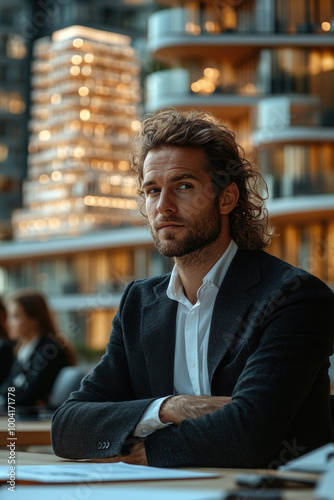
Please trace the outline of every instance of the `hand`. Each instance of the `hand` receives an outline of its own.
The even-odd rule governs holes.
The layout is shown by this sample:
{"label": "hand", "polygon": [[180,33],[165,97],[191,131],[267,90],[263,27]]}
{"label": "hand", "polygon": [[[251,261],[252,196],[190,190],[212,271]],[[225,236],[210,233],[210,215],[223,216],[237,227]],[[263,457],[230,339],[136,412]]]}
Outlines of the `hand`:
{"label": "hand", "polygon": [[212,396],[201,396],[181,395],[168,398],[162,403],[159,414],[160,420],[164,423],[168,423],[172,422],[176,425],[178,425],[184,420],[189,418],[192,419],[197,419],[207,414],[209,414],[221,408],[226,404],[230,404],[232,400],[230,397],[218,396],[220,397]]}
{"label": "hand", "polygon": [[148,465],[147,460],[144,441],[140,441],[134,445],[132,449],[130,454],[126,456],[119,456],[102,459],[93,459],[92,462],[102,462],[115,463],[122,462],[130,464],[141,465]]}

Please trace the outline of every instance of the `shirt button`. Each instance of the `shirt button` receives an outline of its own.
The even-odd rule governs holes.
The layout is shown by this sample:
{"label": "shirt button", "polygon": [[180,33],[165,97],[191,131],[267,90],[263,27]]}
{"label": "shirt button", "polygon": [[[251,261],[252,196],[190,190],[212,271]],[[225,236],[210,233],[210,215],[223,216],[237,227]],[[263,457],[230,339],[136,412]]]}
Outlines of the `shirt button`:
{"label": "shirt button", "polygon": [[143,434],[144,433],[145,434],[149,433],[149,428],[145,427],[142,429]]}
{"label": "shirt button", "polygon": [[197,363],[196,362],[194,359],[191,363],[191,366],[195,367]]}

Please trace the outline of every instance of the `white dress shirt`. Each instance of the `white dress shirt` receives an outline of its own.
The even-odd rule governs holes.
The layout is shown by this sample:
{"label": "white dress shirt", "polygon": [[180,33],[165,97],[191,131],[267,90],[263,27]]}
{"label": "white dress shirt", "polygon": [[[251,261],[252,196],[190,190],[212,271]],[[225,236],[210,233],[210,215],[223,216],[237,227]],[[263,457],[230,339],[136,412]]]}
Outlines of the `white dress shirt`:
{"label": "white dress shirt", "polygon": [[[197,293],[197,302],[193,305],[184,294],[183,287],[176,266],[173,268],[168,288],[166,293],[169,298],[178,302],[176,321],[176,336],[174,360],[174,395],[182,394],[193,395],[211,395],[207,362],[209,336],[211,321],[215,300],[222,282],[238,248],[235,242],[232,240],[224,253],[203,279],[202,284]],[[156,400],[149,405],[135,429],[134,436],[139,437],[145,437],[153,432],[170,424],[165,424],[160,421],[159,412],[161,405],[168,396]]]}

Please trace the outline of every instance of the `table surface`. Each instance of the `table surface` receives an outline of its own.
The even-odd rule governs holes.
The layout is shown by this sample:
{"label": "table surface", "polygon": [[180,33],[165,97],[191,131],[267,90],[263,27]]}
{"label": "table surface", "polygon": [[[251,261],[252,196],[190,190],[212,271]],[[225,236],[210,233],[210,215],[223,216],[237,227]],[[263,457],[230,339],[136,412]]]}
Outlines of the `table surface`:
{"label": "table surface", "polygon": [[0,447],[6,446],[9,440],[15,438],[17,449],[21,446],[42,445],[51,445],[51,440],[50,435],[51,423],[51,419],[43,420],[23,420],[16,418],[15,421],[15,427],[11,426],[10,430],[14,429],[15,434],[11,437],[8,431],[8,418],[5,416],[0,416]]}
{"label": "table surface", "polygon": [[[188,468],[186,469],[201,472],[212,472],[218,474],[218,477],[202,479],[154,480],[156,481],[134,481],[107,483],[109,488],[118,487],[123,484],[127,487],[144,488],[169,488],[203,490],[228,490],[237,488],[234,480],[237,473],[245,473],[260,472],[259,470],[241,469],[198,468]],[[68,463],[75,463],[75,461],[61,459],[53,454],[33,453],[18,451],[15,458],[16,462],[16,466],[23,465],[36,465]],[[313,489],[302,486],[293,486],[291,487],[282,489],[282,498],[285,500],[311,500],[314,498],[312,493]],[[8,460],[8,450],[0,450],[0,465],[6,465]],[[298,473],[297,477],[309,477],[313,478],[318,476],[312,474]],[[280,475],[279,471],[270,471],[271,474]],[[285,475],[293,473],[284,472]],[[296,472],[292,475],[296,478]]]}

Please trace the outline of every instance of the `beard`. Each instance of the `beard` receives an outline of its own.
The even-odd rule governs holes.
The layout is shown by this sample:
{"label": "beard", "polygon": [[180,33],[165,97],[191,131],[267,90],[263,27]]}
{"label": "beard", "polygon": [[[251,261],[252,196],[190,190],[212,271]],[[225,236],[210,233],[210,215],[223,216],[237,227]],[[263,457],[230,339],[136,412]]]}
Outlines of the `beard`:
{"label": "beard", "polygon": [[[222,224],[221,217],[219,210],[219,198],[217,197],[214,202],[214,206],[197,217],[192,221],[174,216],[169,217],[163,216],[152,225],[148,223],[154,243],[159,252],[166,257],[182,257],[193,253],[207,246],[215,241],[221,233]],[[186,230],[186,234],[182,239],[178,240],[173,233],[167,234],[163,240],[158,239],[156,226],[165,222],[175,222],[183,225]]]}

